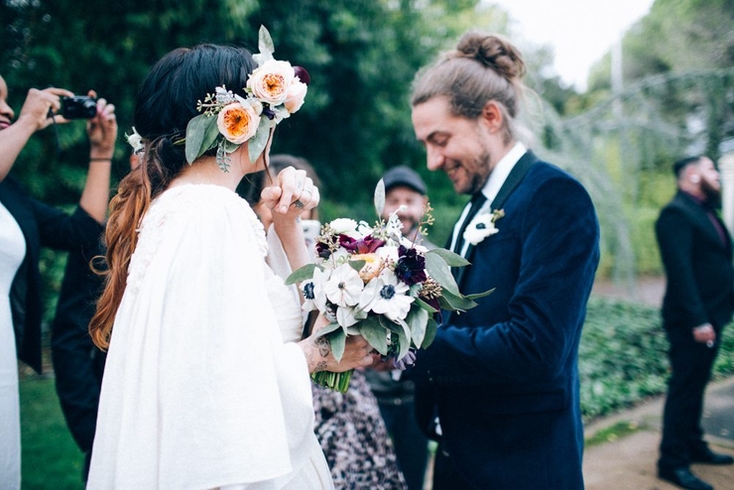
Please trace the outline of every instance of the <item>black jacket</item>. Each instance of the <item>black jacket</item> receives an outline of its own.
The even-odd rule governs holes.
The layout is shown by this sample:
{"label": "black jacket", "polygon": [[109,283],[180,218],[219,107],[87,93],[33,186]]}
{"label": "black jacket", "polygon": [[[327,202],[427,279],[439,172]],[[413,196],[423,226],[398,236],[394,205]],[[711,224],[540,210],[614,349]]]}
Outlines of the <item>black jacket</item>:
{"label": "black jacket", "polygon": [[686,331],[705,323],[711,323],[718,332],[731,319],[734,308],[734,267],[732,263],[732,245],[730,236],[721,220],[714,215],[724,233],[723,241],[707,212],[707,208],[697,202],[686,193],[679,191],[671,201],[662,210],[655,227],[658,242],[667,277],[667,285],[662,308],[662,318],[667,329],[681,329]]}
{"label": "black jacket", "polygon": [[71,216],[56,208],[45,204],[29,196],[13,177],[9,176],[0,183],[0,200],[13,216],[22,230],[26,243],[26,255],[16,275],[11,288],[10,297],[18,357],[38,372],[42,370],[41,357],[41,325],[43,309],[39,264],[40,250],[42,246],[63,250],[69,250],[82,247],[92,248],[100,239],[104,227],[98,223],[81,208],[77,208]]}

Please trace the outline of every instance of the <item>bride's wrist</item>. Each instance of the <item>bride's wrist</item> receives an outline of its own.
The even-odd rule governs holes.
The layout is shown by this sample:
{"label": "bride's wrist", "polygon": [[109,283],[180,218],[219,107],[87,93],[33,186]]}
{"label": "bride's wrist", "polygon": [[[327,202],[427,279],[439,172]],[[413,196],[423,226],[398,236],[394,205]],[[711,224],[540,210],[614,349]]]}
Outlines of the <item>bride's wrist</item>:
{"label": "bride's wrist", "polygon": [[273,212],[273,223],[276,228],[283,231],[295,231],[301,229],[301,220],[300,216],[284,215],[278,215]]}

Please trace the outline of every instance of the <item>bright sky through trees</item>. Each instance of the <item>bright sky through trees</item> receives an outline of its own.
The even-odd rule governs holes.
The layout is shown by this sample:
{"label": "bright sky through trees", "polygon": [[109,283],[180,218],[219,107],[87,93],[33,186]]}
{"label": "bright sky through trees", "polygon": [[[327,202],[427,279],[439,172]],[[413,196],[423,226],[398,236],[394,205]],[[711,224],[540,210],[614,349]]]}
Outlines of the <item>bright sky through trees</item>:
{"label": "bright sky through trees", "polygon": [[583,92],[586,88],[586,80],[590,67],[604,55],[632,24],[648,13],[654,0],[556,0],[552,2],[539,0],[487,0],[502,7],[508,11],[513,20],[512,27],[514,33],[535,44],[549,44],[553,46],[555,54],[555,69],[562,79]]}

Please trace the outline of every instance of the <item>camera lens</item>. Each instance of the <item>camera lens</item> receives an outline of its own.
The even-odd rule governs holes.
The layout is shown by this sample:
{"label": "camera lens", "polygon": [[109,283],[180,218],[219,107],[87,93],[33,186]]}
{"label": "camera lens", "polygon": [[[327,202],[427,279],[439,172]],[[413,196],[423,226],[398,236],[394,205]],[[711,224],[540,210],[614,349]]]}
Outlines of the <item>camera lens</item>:
{"label": "camera lens", "polygon": [[96,100],[87,96],[74,96],[72,97],[61,97],[61,107],[60,114],[67,119],[89,119],[95,116],[97,111],[96,104]]}

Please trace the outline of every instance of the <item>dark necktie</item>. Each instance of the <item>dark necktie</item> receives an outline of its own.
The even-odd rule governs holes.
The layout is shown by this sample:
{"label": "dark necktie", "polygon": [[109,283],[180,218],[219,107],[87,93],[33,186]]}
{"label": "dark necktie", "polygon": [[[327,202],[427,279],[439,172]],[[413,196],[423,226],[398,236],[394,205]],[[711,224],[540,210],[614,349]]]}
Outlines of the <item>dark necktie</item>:
{"label": "dark necktie", "polygon": [[726,246],[727,242],[726,233],[727,233],[721,224],[713,208],[705,204],[704,208],[708,217],[712,223],[716,230],[720,240],[722,244]]}
{"label": "dark necktie", "polygon": [[474,194],[471,200],[471,206],[468,213],[461,226],[458,233],[453,251],[458,254],[460,254],[464,244],[464,240],[463,235],[467,227],[487,200],[486,196],[481,192]]}

